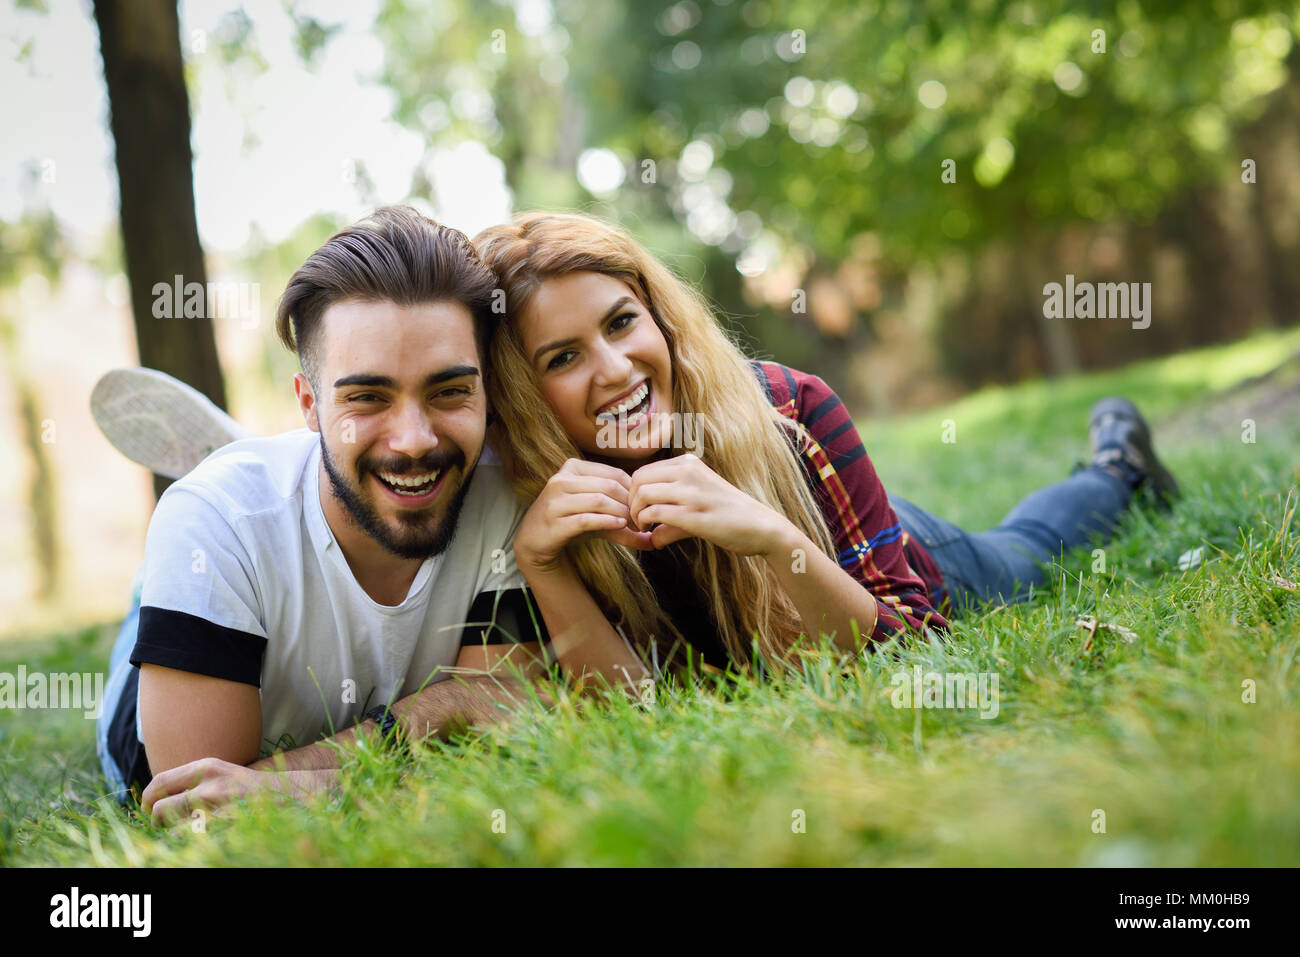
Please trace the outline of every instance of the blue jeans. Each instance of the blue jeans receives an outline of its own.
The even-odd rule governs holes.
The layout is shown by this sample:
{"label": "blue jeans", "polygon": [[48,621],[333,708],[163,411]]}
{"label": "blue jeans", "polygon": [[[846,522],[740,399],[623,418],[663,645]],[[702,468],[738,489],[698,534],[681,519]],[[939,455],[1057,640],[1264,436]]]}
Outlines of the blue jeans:
{"label": "blue jeans", "polygon": [[136,698],[139,670],[128,661],[135,644],[140,614],[140,583],[137,575],[137,581],[133,584],[131,608],[120,629],[110,657],[109,673],[101,715],[97,723],[96,741],[97,753],[101,768],[114,796],[124,803],[129,799],[129,792],[121,764],[121,755],[114,752],[124,736],[129,741],[138,739],[138,718],[136,714]]}
{"label": "blue jeans", "polygon": [[995,529],[971,534],[901,498],[890,496],[890,501],[905,531],[922,542],[940,568],[955,612],[971,609],[979,602],[1017,603],[1030,599],[1031,589],[1047,580],[1047,564],[1077,546],[1111,538],[1117,521],[1129,504],[1133,493],[1128,483],[1103,469],[1089,465],[1064,480],[1032,492],[1016,505]]}

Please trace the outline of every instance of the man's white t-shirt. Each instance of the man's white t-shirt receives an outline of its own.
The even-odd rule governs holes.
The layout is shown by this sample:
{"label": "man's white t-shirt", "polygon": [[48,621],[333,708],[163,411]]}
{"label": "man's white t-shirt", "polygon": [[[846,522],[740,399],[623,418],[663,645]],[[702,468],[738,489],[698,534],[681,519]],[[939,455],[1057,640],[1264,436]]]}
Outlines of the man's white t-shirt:
{"label": "man's white t-shirt", "polygon": [[392,607],[374,602],[358,584],[324,516],[320,496],[320,438],[306,429],[274,437],[240,440],[217,451],[166,491],[158,503],[147,534],[140,625],[131,663],[151,663],[260,686],[263,717],[263,752],[305,745],[353,724],[369,709],[401,698],[445,677],[464,644],[539,640],[528,615],[519,613],[524,582],[514,563],[512,541],[524,510],[507,484],[500,461],[486,449],[471,478],[453,540],[444,552],[423,562],[404,601]]}

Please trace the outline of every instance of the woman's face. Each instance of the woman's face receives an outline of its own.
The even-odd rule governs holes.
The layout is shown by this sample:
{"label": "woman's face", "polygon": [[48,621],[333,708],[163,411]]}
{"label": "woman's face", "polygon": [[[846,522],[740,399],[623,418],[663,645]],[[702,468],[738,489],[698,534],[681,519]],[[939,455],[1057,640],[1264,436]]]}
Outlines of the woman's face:
{"label": "woman's face", "polygon": [[595,272],[575,272],[543,282],[520,319],[523,347],[542,394],[573,442],[587,457],[633,468],[672,444],[672,368],[668,345],[657,323],[633,289],[619,278]]}

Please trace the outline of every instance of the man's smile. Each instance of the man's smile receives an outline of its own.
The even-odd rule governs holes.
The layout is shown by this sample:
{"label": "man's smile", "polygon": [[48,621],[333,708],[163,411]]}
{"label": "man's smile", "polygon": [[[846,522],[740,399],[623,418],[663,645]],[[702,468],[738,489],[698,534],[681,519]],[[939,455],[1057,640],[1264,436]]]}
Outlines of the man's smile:
{"label": "man's smile", "polygon": [[406,475],[382,471],[373,471],[377,483],[387,496],[402,508],[413,509],[425,507],[436,501],[444,485],[449,469],[441,468],[430,472],[412,473]]}

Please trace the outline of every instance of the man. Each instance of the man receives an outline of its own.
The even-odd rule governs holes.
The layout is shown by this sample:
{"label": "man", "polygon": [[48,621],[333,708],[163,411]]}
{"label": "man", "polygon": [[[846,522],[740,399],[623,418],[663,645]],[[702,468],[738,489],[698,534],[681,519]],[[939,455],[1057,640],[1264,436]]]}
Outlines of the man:
{"label": "man", "polygon": [[316,739],[341,727],[333,741],[346,744],[359,729],[412,740],[497,716],[519,696],[519,683],[496,675],[447,680],[449,666],[481,672],[529,660],[533,675],[543,635],[534,625],[510,544],[522,513],[496,460],[483,452],[488,412],[484,379],[495,277],[476,257],[464,236],[406,209],[388,208],[332,237],[292,276],[278,309],[277,333],[301,360],[293,385],[308,429],[269,438],[242,438],[218,450],[169,488],[159,501],[148,531],[137,630],[129,618],[118,640],[100,732],[100,757],[109,780],[124,788],[146,785],[141,804],[162,822],[256,791],[314,792],[337,783],[338,749]]}

